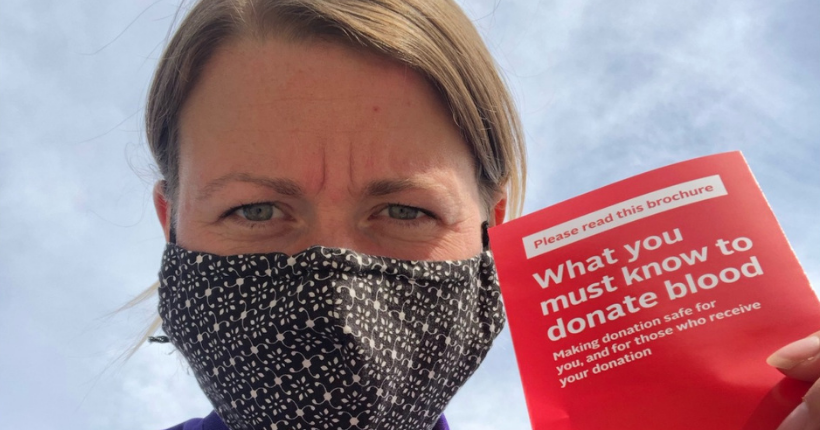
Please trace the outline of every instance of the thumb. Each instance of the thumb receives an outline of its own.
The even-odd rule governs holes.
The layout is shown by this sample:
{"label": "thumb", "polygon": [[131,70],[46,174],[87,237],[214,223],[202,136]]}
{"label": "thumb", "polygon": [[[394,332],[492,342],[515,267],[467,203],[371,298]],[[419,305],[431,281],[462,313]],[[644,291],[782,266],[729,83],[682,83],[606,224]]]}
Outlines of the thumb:
{"label": "thumb", "polygon": [[820,378],[820,331],[809,336],[791,343],[783,347],[774,353],[767,359],[767,363],[776,368],[787,376],[801,380],[808,381],[814,381]]}

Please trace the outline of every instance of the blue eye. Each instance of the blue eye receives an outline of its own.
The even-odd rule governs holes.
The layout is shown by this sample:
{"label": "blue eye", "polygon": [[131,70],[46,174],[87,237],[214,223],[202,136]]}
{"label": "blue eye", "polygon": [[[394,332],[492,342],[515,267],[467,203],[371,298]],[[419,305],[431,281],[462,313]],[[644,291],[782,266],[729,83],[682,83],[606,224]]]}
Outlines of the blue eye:
{"label": "blue eye", "polygon": [[251,221],[266,221],[272,219],[274,215],[275,207],[269,203],[258,203],[242,206],[236,211],[241,217]]}
{"label": "blue eye", "polygon": [[420,209],[409,206],[399,205],[395,204],[391,204],[386,208],[388,216],[395,219],[402,220],[413,220],[425,215],[424,211]]}

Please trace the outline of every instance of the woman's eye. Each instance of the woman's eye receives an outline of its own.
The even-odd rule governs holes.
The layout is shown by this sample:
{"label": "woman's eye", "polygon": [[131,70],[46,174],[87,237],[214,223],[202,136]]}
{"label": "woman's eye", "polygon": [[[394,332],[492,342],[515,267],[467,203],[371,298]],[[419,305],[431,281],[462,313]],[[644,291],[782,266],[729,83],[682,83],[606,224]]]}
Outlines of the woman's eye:
{"label": "woman's eye", "polygon": [[267,203],[260,203],[256,204],[252,204],[243,206],[237,209],[236,213],[247,220],[252,221],[266,221],[272,219],[276,210],[273,204]]}
{"label": "woman's eye", "polygon": [[386,207],[387,215],[391,218],[401,220],[413,220],[425,215],[425,213],[420,209],[408,206],[393,204]]}

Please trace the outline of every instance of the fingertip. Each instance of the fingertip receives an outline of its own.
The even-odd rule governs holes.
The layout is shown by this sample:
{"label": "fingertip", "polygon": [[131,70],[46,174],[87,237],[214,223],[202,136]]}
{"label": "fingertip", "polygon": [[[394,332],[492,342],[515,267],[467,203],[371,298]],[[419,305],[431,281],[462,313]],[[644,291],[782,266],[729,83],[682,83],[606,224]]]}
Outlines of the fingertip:
{"label": "fingertip", "polygon": [[768,364],[782,370],[790,370],[801,364],[814,359],[820,354],[820,337],[812,335],[788,344],[775,352],[770,356],[766,360]]}

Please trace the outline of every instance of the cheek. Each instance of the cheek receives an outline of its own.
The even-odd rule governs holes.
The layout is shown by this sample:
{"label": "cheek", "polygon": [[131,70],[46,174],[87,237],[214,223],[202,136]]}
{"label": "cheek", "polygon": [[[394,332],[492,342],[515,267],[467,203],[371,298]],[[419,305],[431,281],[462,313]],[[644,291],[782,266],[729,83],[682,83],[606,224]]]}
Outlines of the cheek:
{"label": "cheek", "polygon": [[441,256],[437,256],[434,260],[448,260],[452,259],[461,260],[471,258],[480,253],[483,249],[481,228],[479,224],[478,226],[469,228],[460,235],[451,237],[446,240],[444,246],[448,249]]}
{"label": "cheek", "polygon": [[206,205],[196,202],[196,187],[192,186],[202,180],[196,170],[191,168],[192,162],[190,158],[180,157],[178,184],[173,205],[173,223],[178,244],[189,249],[208,250],[208,243],[203,241],[204,237],[199,233],[202,229],[198,227],[212,220],[216,215],[210,213]]}
{"label": "cheek", "polygon": [[483,250],[483,236],[482,223],[486,220],[484,207],[479,205],[476,198],[476,201],[465,202],[461,216],[459,221],[451,225],[447,232],[436,245],[427,259],[434,260],[461,260],[471,258],[475,256]]}
{"label": "cheek", "polygon": [[173,225],[175,229],[177,244],[188,249],[204,249],[203,244],[191,239],[200,237],[200,235],[196,234],[197,214],[196,208],[187,197],[184,190],[184,186],[180,186],[176,196]]}

